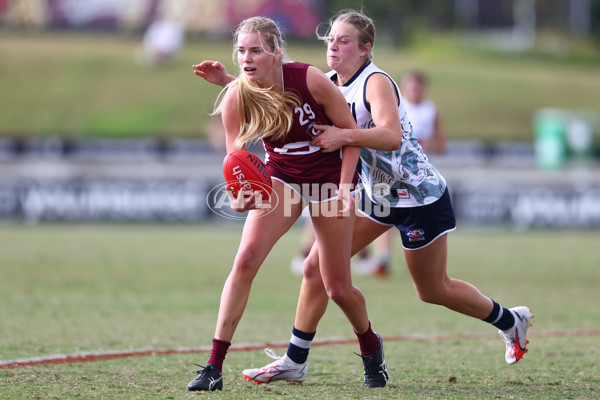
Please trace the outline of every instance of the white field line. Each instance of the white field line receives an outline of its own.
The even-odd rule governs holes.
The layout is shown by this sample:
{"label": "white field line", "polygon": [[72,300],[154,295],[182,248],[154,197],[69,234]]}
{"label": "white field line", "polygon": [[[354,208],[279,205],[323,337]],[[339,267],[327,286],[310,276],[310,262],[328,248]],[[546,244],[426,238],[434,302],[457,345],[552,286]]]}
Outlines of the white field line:
{"label": "white field line", "polygon": [[[68,354],[62,354],[7,360],[0,360],[0,369],[7,369],[48,364],[55,364],[89,362],[101,360],[156,355],[208,353],[212,350],[210,345],[205,347],[187,348],[183,347],[170,349],[135,349],[115,351],[98,350]],[[497,338],[497,334],[421,334],[390,336],[384,337],[384,341],[429,341],[452,340],[477,340]],[[527,337],[571,337],[600,336],[600,329],[583,330],[543,331],[530,332]],[[238,344],[230,346],[229,351],[256,351],[267,347],[274,348],[287,348],[289,342],[265,342],[250,344]],[[314,341],[311,346],[340,345],[357,343],[357,338],[328,338]]]}

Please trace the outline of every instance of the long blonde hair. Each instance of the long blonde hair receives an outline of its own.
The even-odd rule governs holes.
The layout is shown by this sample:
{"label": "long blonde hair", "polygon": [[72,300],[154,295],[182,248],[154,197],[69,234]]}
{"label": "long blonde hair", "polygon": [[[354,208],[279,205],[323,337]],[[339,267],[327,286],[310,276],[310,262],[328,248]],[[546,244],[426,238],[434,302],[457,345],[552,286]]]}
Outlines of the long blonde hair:
{"label": "long blonde hair", "polygon": [[[241,70],[238,78],[225,87],[225,91],[234,84],[237,90],[237,101],[240,124],[239,133],[235,140],[234,145],[237,149],[242,148],[249,142],[267,138],[274,140],[280,139],[286,135],[292,127],[293,119],[293,110],[300,102],[297,96],[289,92],[275,90],[271,87],[261,87],[257,83],[249,81]],[[234,35],[234,63],[236,62],[237,42],[240,33],[258,33],[262,44],[263,50],[270,54],[275,55],[279,49],[278,65],[289,62],[284,47],[284,43],[280,30],[274,21],[265,17],[252,17],[241,22]],[[222,112],[222,101],[212,114],[216,114]]]}

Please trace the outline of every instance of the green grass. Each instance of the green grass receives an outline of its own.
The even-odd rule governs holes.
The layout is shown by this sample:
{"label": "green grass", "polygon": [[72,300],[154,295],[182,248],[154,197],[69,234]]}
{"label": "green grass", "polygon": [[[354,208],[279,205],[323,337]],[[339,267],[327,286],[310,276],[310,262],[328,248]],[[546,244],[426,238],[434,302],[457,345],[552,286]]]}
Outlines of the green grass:
{"label": "green grass", "polygon": [[[314,346],[311,352],[308,381],[302,386],[248,384],[240,375],[241,369],[269,362],[261,351],[230,352],[225,363],[225,390],[219,394],[187,393],[184,385],[195,376],[193,362],[205,363],[207,354],[184,354],[151,356],[73,364],[49,365],[0,370],[0,391],[3,399],[67,399],[178,399],[210,396],[231,399],[307,398],[346,399],[356,398],[415,399],[506,398],[540,399],[597,398],[600,390],[600,337],[567,338],[535,336],[535,332],[600,329],[599,257],[596,249],[600,232],[513,232],[460,230],[450,235],[449,274],[475,284],[487,295],[508,306],[529,305],[536,316],[528,355],[515,366],[505,365],[501,339],[418,341],[387,341],[385,347],[391,380],[384,390],[368,390],[362,387],[362,369],[355,345]],[[38,226],[0,225],[1,256],[0,261],[0,360],[99,350],[156,349],[208,346],[213,335],[220,294],[239,241],[240,227],[204,225],[44,225]],[[398,242],[393,260],[393,274],[388,281],[358,276],[355,281],[365,294],[373,327],[387,337],[410,334],[494,334],[495,330],[487,324],[418,300],[406,271]],[[249,303],[233,343],[285,342],[289,339],[300,281],[289,273],[289,263],[299,244],[300,230],[294,229],[276,245],[256,279]],[[352,337],[352,330],[335,304],[330,306],[320,325],[317,338]]]}
{"label": "green grass", "polygon": [[[205,136],[207,122],[219,89],[193,76],[191,65],[205,59],[220,59],[231,69],[231,42],[190,39],[177,62],[162,68],[148,69],[136,65],[133,54],[142,42],[138,36],[44,34],[18,35],[4,32],[0,44],[0,135],[28,136],[33,135],[134,137],[145,136]],[[451,139],[516,140],[532,140],[532,114],[540,107],[560,107],[570,110],[589,110],[599,117],[600,64],[531,55],[510,55],[464,49],[451,37],[443,39],[424,39],[411,48],[390,48],[381,43],[375,47],[375,62],[398,80],[406,69],[418,68],[424,70],[431,79],[430,96],[439,106],[448,135]],[[289,52],[292,59],[311,63],[327,71],[324,45],[315,43],[290,43]]]}

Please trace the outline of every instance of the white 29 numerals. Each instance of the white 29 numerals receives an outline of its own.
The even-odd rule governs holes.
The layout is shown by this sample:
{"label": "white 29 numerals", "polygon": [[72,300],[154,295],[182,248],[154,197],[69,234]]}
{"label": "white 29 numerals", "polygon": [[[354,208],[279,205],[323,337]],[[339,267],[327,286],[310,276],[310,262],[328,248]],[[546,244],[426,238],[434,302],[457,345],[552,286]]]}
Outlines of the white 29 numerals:
{"label": "white 29 numerals", "polygon": [[[302,107],[297,107],[293,110],[295,114],[299,114],[299,121],[302,127],[312,122],[316,117],[312,109],[308,103],[304,103]],[[313,136],[319,135],[320,131],[315,131],[314,128],[311,128]]]}

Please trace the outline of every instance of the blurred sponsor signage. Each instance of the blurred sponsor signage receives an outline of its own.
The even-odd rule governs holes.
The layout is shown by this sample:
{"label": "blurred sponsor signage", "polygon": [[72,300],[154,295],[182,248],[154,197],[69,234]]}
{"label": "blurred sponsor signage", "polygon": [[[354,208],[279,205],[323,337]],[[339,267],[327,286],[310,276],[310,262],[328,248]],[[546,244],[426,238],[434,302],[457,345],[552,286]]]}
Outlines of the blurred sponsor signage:
{"label": "blurred sponsor signage", "polygon": [[47,181],[33,180],[0,182],[0,218],[6,220],[15,220],[33,224],[44,221],[104,221],[137,222],[157,221],[170,222],[196,222],[210,217],[206,203],[207,183],[193,180],[114,180],[87,178],[62,181],[51,180]]}
{"label": "blurred sponsor signage", "polygon": [[483,185],[472,187],[462,184],[451,187],[456,217],[462,223],[478,225],[490,225],[512,227],[519,229],[538,228],[600,228],[600,185],[593,185],[583,188],[570,185],[547,185],[537,184],[532,182],[532,186],[512,186],[508,184],[502,187],[494,187]]}
{"label": "blurred sponsor signage", "polygon": [[[112,179],[87,177],[63,180],[0,180],[0,219],[34,224],[47,221],[179,222],[228,221],[211,211],[210,190],[223,182],[216,179],[207,180],[193,179]],[[498,187],[485,186],[470,187],[462,183],[450,184],[457,221],[461,224],[499,226],[518,229],[543,228],[600,228],[600,185],[585,188],[546,186],[540,185],[517,187],[512,186]]]}
{"label": "blurred sponsor signage", "polygon": [[[224,154],[212,147],[208,141],[196,139],[130,139],[65,139],[47,137],[23,139],[0,138],[0,219],[36,223],[44,221],[135,221],[194,222],[208,220],[227,222],[210,210],[217,200],[211,198],[210,191],[223,182],[221,166]],[[567,169],[549,172],[536,168],[534,150],[532,143],[499,142],[493,145],[471,141],[467,142],[451,142],[445,155],[433,158],[435,164],[448,181],[458,223],[513,227],[518,229],[537,228],[600,228],[600,181],[596,164],[576,164]],[[258,147],[253,152],[261,154]]]}

